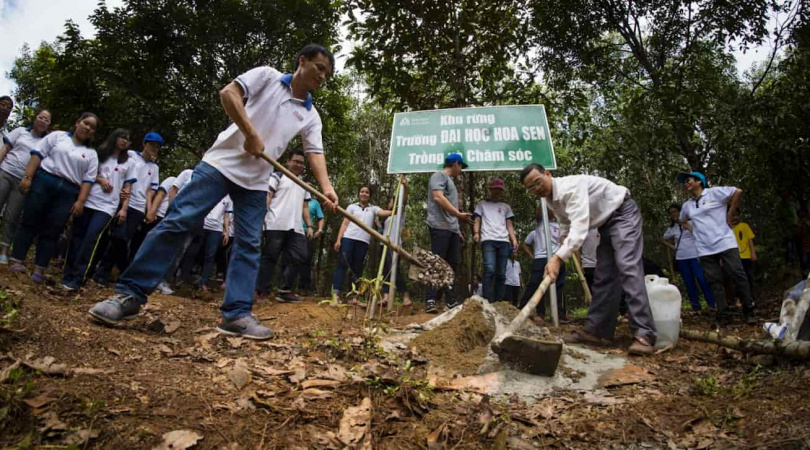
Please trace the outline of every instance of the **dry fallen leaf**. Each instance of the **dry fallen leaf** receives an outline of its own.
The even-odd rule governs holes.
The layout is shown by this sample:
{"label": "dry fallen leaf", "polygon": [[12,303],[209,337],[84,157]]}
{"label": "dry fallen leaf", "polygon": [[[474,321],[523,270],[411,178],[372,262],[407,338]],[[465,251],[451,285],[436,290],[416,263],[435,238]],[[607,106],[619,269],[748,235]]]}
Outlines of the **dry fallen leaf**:
{"label": "dry fallen leaf", "polygon": [[91,440],[96,438],[100,435],[98,430],[81,429],[73,432],[64,437],[62,440],[63,443],[69,446],[81,446],[85,444]]}
{"label": "dry fallen leaf", "polygon": [[371,449],[371,438],[370,434],[372,401],[369,397],[365,397],[358,406],[346,408],[340,421],[338,439],[345,445],[353,448],[366,449]]}
{"label": "dry fallen leaf", "polygon": [[275,376],[290,375],[295,372],[291,370],[287,370],[277,369],[271,367],[265,366],[255,366],[253,370],[258,374],[262,374],[270,376]]}
{"label": "dry fallen leaf", "polygon": [[439,450],[444,447],[441,441],[443,437],[446,433],[447,424],[443,424],[430,433],[427,437],[428,449],[431,450]]}
{"label": "dry fallen leaf", "polygon": [[47,404],[51,402],[56,399],[48,397],[44,394],[36,397],[24,400],[24,403],[33,408],[40,408]]}
{"label": "dry fallen leaf", "polygon": [[191,430],[175,430],[162,435],[163,440],[159,445],[153,448],[153,450],[180,450],[187,449],[197,444],[199,440],[203,439],[203,436]]}
{"label": "dry fallen leaf", "polygon": [[648,371],[638,366],[630,365],[623,368],[610,371],[599,379],[600,386],[607,388],[639,383],[653,380],[654,378]]}
{"label": "dry fallen leaf", "polygon": [[219,332],[211,332],[194,338],[195,343],[197,343],[202,349],[207,350],[211,349],[212,345],[212,340],[218,336],[219,336]]}
{"label": "dry fallen leaf", "polygon": [[250,382],[251,378],[250,371],[247,365],[243,360],[239,360],[230,371],[228,375],[229,381],[234,384],[237,389],[241,389]]}
{"label": "dry fallen leaf", "polygon": [[302,388],[307,389],[311,388],[334,387],[339,386],[340,382],[333,380],[329,380],[315,379],[313,380],[308,380],[301,383]]}
{"label": "dry fallen leaf", "polygon": [[56,412],[52,411],[48,411],[40,417],[44,421],[43,425],[40,429],[41,432],[52,431],[63,431],[68,429],[68,427],[65,423],[60,420]]}
{"label": "dry fallen leaf", "polygon": [[301,391],[300,395],[308,399],[323,399],[332,397],[333,395],[331,392],[313,388],[305,389],[305,390]]}
{"label": "dry fallen leaf", "polygon": [[24,365],[32,369],[37,370],[44,374],[51,375],[67,375],[67,366],[64,364],[55,364],[55,358],[51,356],[45,356],[45,357],[31,361],[23,361]]}
{"label": "dry fallen leaf", "polygon": [[227,337],[226,340],[233,349],[237,349],[237,348],[241,347],[244,342],[244,338],[240,337]]}
{"label": "dry fallen leaf", "polygon": [[171,334],[175,332],[181,326],[181,322],[179,321],[173,321],[166,324],[164,329],[163,331],[167,334]]}
{"label": "dry fallen leaf", "polygon": [[345,368],[341,366],[333,364],[328,365],[325,373],[321,374],[322,377],[333,380],[341,382],[345,382],[347,379],[347,372]]}

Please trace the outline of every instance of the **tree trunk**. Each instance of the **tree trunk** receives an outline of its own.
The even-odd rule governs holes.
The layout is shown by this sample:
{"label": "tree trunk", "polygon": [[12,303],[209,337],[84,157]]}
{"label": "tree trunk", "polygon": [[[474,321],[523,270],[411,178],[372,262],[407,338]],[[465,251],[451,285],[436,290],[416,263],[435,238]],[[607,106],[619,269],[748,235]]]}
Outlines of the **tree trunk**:
{"label": "tree trunk", "polygon": [[784,344],[780,341],[768,341],[762,340],[744,339],[734,336],[721,336],[718,332],[713,332],[681,329],[680,336],[685,339],[709,343],[751,354],[763,354],[792,357],[803,359],[810,359],[810,341],[795,341],[788,344]]}

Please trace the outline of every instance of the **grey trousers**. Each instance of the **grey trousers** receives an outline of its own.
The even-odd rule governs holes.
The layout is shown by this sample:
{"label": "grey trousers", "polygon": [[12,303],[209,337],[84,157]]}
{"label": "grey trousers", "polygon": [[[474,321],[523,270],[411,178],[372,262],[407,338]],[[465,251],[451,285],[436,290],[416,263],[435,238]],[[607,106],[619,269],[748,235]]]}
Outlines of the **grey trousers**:
{"label": "grey trousers", "polygon": [[589,307],[585,331],[596,336],[611,339],[614,337],[622,295],[616,295],[615,285],[618,280],[625,295],[629,310],[630,326],[636,337],[643,337],[654,345],[656,338],[656,329],[646,291],[642,258],[643,245],[642,219],[638,205],[628,196],[622,204],[599,229],[601,240],[597,250],[597,263],[594,273],[592,301]]}
{"label": "grey trousers", "polygon": [[718,316],[724,316],[727,308],[725,295],[724,272],[731,280],[735,291],[740,297],[745,313],[750,313],[753,309],[753,300],[749,282],[744,268],[742,264],[738,248],[732,248],[725,251],[712,255],[699,257],[705,275],[709,282],[715,300]]}
{"label": "grey trousers", "polygon": [[4,232],[0,242],[0,246],[8,248],[13,241],[16,230],[19,224],[24,203],[25,197],[19,190],[19,185],[22,180],[0,169],[0,208],[5,205],[4,224]]}

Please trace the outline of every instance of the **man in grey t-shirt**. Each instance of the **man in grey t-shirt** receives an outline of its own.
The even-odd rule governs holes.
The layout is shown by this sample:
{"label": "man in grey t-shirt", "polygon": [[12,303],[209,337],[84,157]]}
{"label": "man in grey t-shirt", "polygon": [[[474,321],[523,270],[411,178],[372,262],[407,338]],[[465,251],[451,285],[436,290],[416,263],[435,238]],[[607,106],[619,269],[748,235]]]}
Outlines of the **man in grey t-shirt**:
{"label": "man in grey t-shirt", "polygon": [[[472,220],[471,213],[461,212],[458,208],[458,192],[453,180],[461,174],[462,170],[468,167],[461,154],[454,153],[446,156],[443,169],[433,174],[430,179],[427,204],[428,214],[427,222],[431,237],[431,251],[446,260],[451,267],[455,271],[460,260],[461,237],[459,223],[470,224]],[[442,293],[446,291],[445,302],[448,308],[452,308],[458,305],[452,285],[446,289],[439,291],[431,287],[426,288],[426,313],[437,313],[436,301],[441,298]]]}

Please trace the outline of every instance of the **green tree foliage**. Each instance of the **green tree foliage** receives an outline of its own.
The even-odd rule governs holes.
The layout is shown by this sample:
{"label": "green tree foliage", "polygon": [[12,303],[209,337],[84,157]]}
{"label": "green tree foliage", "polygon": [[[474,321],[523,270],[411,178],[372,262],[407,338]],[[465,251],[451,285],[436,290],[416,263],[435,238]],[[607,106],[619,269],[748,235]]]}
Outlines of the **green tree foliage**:
{"label": "green tree foliage", "polygon": [[[270,2],[259,0],[129,0],[122,7],[111,9],[102,4],[90,18],[97,31],[95,39],[83,39],[76,24],[68,22],[64,34],[53,44],[46,43],[36,50],[25,49],[9,76],[19,85],[15,95],[27,105],[52,109],[55,115],[55,127],[68,128],[80,111],[89,110],[98,114],[102,122],[102,133],[118,127],[129,128],[136,143],[147,131],[159,131],[170,143],[162,157],[176,171],[196,161],[230,121],[219,106],[218,91],[241,73],[263,64],[285,71],[292,71],[297,52],[305,43],[316,42],[328,46],[335,46],[340,3],[323,0],[300,2],[289,0]],[[344,136],[337,128],[333,134],[329,127],[340,123],[333,120],[345,111],[339,96],[327,88],[315,98],[325,120],[325,136]]]}

